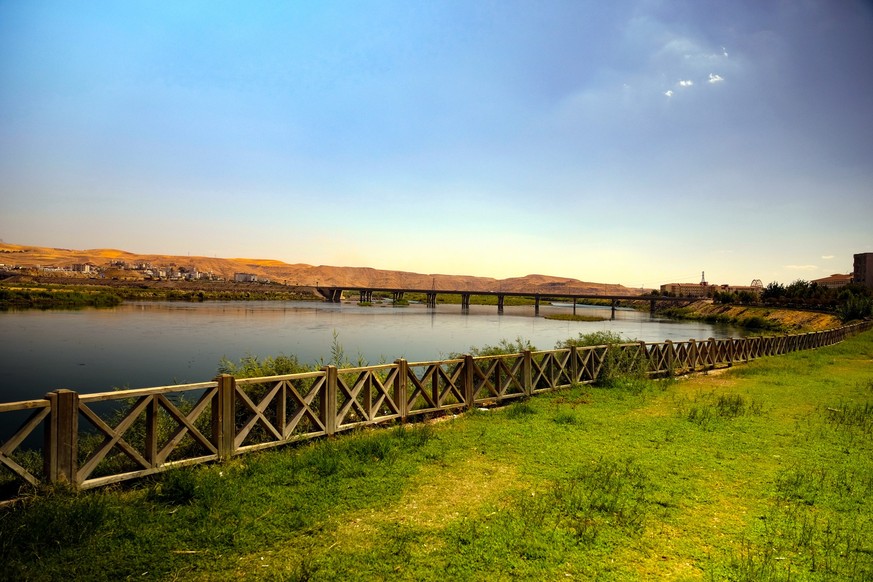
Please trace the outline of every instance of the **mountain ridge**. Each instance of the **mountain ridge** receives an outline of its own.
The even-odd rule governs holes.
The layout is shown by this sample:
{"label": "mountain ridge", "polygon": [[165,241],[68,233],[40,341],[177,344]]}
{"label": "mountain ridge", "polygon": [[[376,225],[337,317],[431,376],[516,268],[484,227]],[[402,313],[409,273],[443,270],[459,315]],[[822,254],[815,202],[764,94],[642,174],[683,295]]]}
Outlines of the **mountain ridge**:
{"label": "mountain ridge", "polygon": [[194,268],[202,272],[210,272],[232,281],[234,274],[244,272],[282,284],[294,286],[398,288],[403,289],[442,289],[499,292],[570,292],[590,294],[639,295],[650,290],[629,288],[619,284],[588,282],[573,278],[536,274],[500,279],[470,275],[429,274],[362,267],[319,265],[300,263],[287,263],[275,259],[255,258],[226,258],[135,253],[119,249],[103,248],[81,250],[0,243],[0,263],[33,267],[69,267],[75,264],[92,263],[98,266],[105,266],[114,261],[124,261],[130,264],[149,263],[155,266],[170,266]]}

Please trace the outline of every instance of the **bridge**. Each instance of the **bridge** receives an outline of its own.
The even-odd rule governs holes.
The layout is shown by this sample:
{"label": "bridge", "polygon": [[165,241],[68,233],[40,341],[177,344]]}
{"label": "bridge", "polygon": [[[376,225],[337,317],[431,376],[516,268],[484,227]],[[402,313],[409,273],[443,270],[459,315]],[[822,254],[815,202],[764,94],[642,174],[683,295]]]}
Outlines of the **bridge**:
{"label": "bridge", "polygon": [[461,295],[461,310],[469,310],[471,296],[496,296],[498,313],[503,313],[505,297],[525,297],[534,299],[535,315],[539,314],[541,300],[572,300],[573,312],[575,316],[577,301],[581,299],[611,300],[612,317],[614,318],[616,307],[619,301],[647,301],[650,305],[650,311],[654,313],[657,302],[682,303],[690,302],[689,298],[646,295],[630,295],[579,293],[560,293],[456,290],[446,289],[411,289],[364,287],[318,287],[317,290],[327,302],[340,303],[344,292],[358,293],[360,303],[372,302],[374,292],[389,293],[395,303],[403,299],[406,292],[426,295],[426,303],[429,308],[436,308],[437,295]]}

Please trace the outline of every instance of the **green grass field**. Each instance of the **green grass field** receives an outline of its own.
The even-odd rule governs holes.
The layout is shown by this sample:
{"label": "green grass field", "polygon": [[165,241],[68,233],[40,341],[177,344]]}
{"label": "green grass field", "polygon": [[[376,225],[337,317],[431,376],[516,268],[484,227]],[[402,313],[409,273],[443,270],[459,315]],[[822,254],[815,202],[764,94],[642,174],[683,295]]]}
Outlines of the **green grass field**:
{"label": "green grass field", "polygon": [[234,580],[509,580],[867,580],[873,578],[873,331],[832,347],[765,359],[724,372],[670,381],[613,381],[610,387],[582,386],[488,411],[477,411],[427,424],[369,431],[240,458],[228,463],[173,471],[151,481],[74,495],[57,491],[0,514],[0,577],[18,580],[99,579]]}

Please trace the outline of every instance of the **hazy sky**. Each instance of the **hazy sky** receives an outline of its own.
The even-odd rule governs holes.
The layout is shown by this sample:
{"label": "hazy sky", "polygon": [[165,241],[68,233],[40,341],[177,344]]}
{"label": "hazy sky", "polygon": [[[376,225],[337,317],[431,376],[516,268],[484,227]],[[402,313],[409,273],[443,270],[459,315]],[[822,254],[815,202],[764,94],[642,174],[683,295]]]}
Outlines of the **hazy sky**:
{"label": "hazy sky", "polygon": [[539,273],[649,288],[670,281],[698,281],[703,269],[712,283],[789,282],[851,271],[853,253],[873,250],[873,3],[849,0],[527,1],[305,1],[289,2],[0,0],[0,239],[12,243],[82,249],[108,247],[143,253],[273,258],[291,262],[503,277]]}

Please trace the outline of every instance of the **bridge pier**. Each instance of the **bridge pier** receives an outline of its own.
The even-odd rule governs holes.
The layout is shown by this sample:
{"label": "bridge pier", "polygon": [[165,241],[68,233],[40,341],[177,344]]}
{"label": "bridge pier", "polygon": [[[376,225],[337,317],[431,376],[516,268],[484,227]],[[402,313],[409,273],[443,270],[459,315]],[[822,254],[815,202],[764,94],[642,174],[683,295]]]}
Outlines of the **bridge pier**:
{"label": "bridge pier", "polygon": [[616,308],[617,301],[616,299],[612,299],[611,304],[611,320],[615,320]]}
{"label": "bridge pier", "polygon": [[572,299],[572,313],[574,317],[576,314],[576,307],[577,299],[578,298],[574,297]]}
{"label": "bridge pier", "polygon": [[427,307],[431,308],[435,308],[436,306],[436,300],[437,294],[434,292],[427,292],[426,296],[427,298]]}
{"label": "bridge pier", "polygon": [[343,289],[339,288],[334,288],[316,287],[318,293],[322,295],[327,302],[334,303],[340,303],[342,298]]}
{"label": "bridge pier", "polygon": [[653,298],[650,302],[650,316],[654,316],[656,311],[656,302]]}
{"label": "bridge pier", "polygon": [[462,293],[461,296],[461,304],[462,310],[467,311],[469,310],[470,306],[470,293]]}
{"label": "bridge pier", "polygon": [[404,292],[402,291],[393,291],[392,294],[392,299],[394,303],[396,303],[404,299]]}
{"label": "bridge pier", "polygon": [[506,295],[500,294],[497,295],[498,301],[497,305],[498,307],[498,313],[502,314],[504,310],[504,306],[505,296]]}
{"label": "bridge pier", "polygon": [[367,290],[361,289],[359,293],[359,303],[367,303],[372,302],[373,290]]}
{"label": "bridge pier", "polygon": [[539,295],[535,295],[535,316],[539,316],[540,306],[540,297]]}

